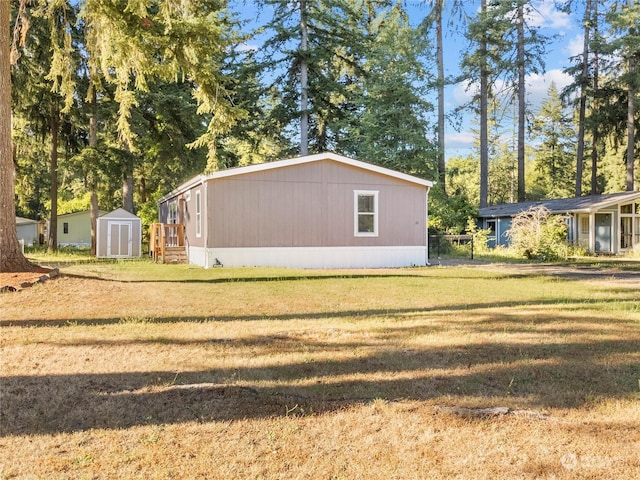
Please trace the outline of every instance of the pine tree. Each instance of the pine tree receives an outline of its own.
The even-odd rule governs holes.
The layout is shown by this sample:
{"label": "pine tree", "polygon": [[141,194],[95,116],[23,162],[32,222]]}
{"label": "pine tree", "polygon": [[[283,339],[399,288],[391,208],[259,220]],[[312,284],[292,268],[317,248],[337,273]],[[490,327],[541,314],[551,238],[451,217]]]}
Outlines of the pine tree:
{"label": "pine tree", "polygon": [[17,238],[15,217],[14,180],[14,167],[12,151],[11,130],[11,80],[10,67],[12,63],[10,37],[9,30],[11,15],[11,3],[2,1],[0,5],[0,151],[0,272],[9,272],[30,271],[33,267],[23,255]]}
{"label": "pine tree", "polygon": [[560,198],[572,195],[574,188],[575,165],[573,156],[575,149],[574,139],[575,133],[572,120],[565,112],[558,89],[554,83],[552,83],[538,113],[535,117],[532,127],[532,137],[539,142],[535,149],[535,169],[538,174],[537,183],[545,193],[546,198]]}
{"label": "pine tree", "polygon": [[638,71],[638,65],[640,61],[640,3],[636,0],[628,0],[626,4],[619,5],[615,3],[607,16],[613,31],[618,36],[611,44],[612,49],[618,58],[622,59],[621,63],[615,64],[614,68],[619,72],[625,72],[621,77],[626,96],[626,191],[633,191],[635,186],[635,166],[636,158],[640,155],[636,155],[636,149],[640,149],[638,136],[636,132],[640,110],[640,83]]}

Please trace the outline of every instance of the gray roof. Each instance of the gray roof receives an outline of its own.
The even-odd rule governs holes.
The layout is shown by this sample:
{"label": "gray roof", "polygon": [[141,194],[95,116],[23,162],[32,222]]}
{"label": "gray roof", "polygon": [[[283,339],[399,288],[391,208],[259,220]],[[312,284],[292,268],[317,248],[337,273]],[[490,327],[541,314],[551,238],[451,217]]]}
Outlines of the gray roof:
{"label": "gray roof", "polygon": [[29,218],[20,217],[16,216],[16,225],[36,224],[40,223],[39,222],[38,220],[28,219]]}
{"label": "gray roof", "polygon": [[640,198],[640,191],[634,191],[610,194],[594,195],[562,199],[543,200],[518,203],[504,204],[481,208],[479,211],[479,217],[506,217],[513,216],[532,207],[543,206],[547,208],[550,212],[555,214],[574,213],[590,213],[605,208],[619,204],[628,203]]}

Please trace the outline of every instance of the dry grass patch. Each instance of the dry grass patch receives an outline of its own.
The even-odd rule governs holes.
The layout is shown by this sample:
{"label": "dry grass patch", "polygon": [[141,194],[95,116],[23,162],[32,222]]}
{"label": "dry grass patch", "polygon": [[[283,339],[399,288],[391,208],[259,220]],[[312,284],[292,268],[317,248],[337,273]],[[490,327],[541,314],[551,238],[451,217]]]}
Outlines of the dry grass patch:
{"label": "dry grass patch", "polygon": [[[3,478],[601,478],[637,478],[640,474],[640,413],[640,296],[634,273],[585,279],[503,268],[440,268],[373,271],[302,271],[266,269],[199,269],[138,263],[76,265],[62,270],[64,277],[15,294],[1,296],[2,399],[0,445]],[[475,408],[498,406],[530,410],[549,416],[549,420],[509,415],[487,419],[463,418],[437,410],[442,405]]]}

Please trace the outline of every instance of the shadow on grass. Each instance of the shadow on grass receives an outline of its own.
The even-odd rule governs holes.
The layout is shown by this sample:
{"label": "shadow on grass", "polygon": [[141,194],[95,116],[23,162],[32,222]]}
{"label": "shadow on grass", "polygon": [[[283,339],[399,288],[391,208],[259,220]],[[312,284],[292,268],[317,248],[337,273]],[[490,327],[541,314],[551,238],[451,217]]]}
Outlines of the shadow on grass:
{"label": "shadow on grass", "polygon": [[[22,320],[0,320],[0,327],[28,328],[39,327],[45,328],[71,326],[100,326],[132,323],[166,324],[173,323],[234,322],[272,320],[313,320],[339,318],[379,318],[427,315],[432,316],[438,313],[458,312],[466,314],[471,311],[490,309],[532,308],[560,306],[565,310],[593,309],[595,305],[629,305],[629,310],[636,308],[637,294],[633,289],[615,289],[611,291],[618,295],[614,298],[568,298],[562,301],[557,298],[531,300],[524,302],[513,301],[476,303],[464,303],[451,305],[418,307],[407,308],[335,310],[320,312],[279,313],[263,314],[228,315],[224,314],[218,315],[213,310],[211,316],[179,316],[159,317],[155,316],[99,318],[72,318],[61,320],[38,319]],[[526,322],[528,318],[516,315],[513,321]],[[534,315],[533,321],[538,321],[538,317]]]}
{"label": "shadow on grass", "polygon": [[[640,344],[636,338],[627,340],[601,340],[558,343],[490,343],[413,349],[383,348],[353,358],[316,361],[305,361],[273,366],[226,368],[182,372],[162,371],[6,377],[2,379],[2,397],[0,435],[45,434],[100,428],[126,428],[138,425],[174,423],[196,421],[226,421],[304,413],[322,413],[369,402],[379,398],[391,400],[406,399],[454,404],[470,400],[486,406],[490,402],[522,408],[577,408],[599,399],[629,398],[638,391]],[[314,345],[297,339],[299,353]],[[337,344],[326,344],[327,348],[338,348]]]}

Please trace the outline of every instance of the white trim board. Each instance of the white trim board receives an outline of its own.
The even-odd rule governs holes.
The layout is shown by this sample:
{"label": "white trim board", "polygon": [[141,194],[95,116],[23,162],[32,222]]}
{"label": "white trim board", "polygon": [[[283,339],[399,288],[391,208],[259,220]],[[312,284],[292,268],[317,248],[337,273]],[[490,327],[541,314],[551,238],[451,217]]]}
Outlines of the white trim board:
{"label": "white trim board", "polygon": [[216,258],[224,267],[269,267],[335,269],[346,268],[388,268],[422,266],[428,265],[427,246],[386,246],[382,247],[309,247],[221,248],[189,247],[189,257],[190,263],[206,268],[210,268],[216,265]]}

